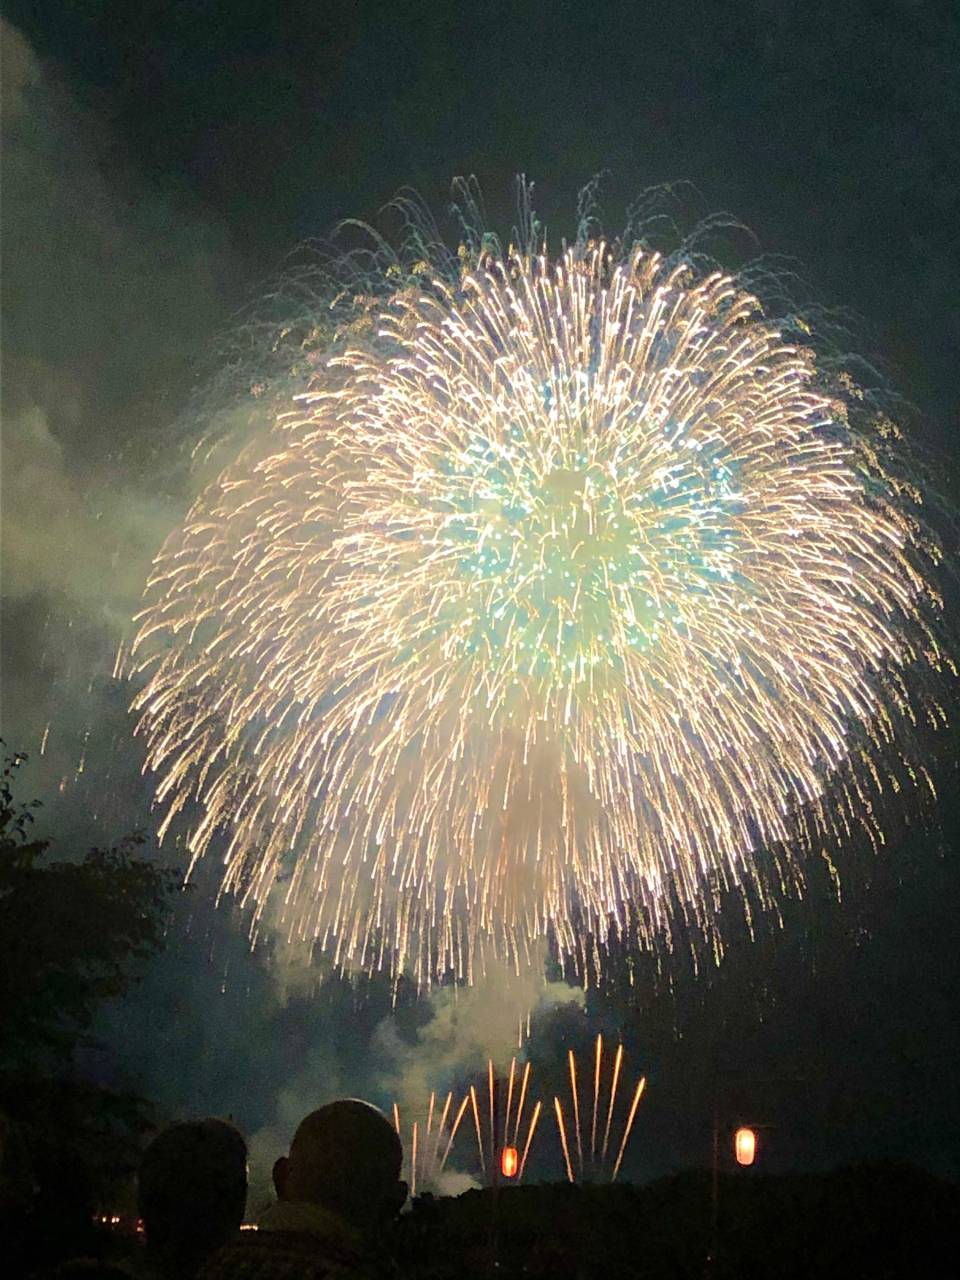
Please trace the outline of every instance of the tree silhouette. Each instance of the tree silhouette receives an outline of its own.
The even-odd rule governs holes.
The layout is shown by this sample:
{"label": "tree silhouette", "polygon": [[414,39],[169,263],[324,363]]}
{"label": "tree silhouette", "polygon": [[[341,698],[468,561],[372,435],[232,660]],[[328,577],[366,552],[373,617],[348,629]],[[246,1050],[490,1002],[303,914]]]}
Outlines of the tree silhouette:
{"label": "tree silhouette", "polygon": [[6,1136],[0,1152],[0,1201],[6,1213],[14,1206],[13,1223],[5,1233],[11,1248],[38,1263],[85,1250],[91,1210],[132,1170],[143,1131],[150,1125],[147,1102],[83,1078],[76,1069],[75,1050],[87,1042],[99,1003],[127,992],[141,965],[161,945],[169,900],[179,880],[178,874],[139,855],[145,839],[137,835],[71,860],[49,859],[50,841],[33,835],[38,801],[18,804],[13,791],[23,754],[6,756],[0,776],[0,1128]]}

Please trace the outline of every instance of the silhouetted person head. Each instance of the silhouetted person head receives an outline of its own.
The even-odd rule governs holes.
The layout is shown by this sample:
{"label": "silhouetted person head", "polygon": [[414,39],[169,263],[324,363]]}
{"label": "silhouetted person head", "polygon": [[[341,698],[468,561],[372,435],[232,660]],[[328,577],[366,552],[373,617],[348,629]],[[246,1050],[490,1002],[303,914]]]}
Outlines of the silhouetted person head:
{"label": "silhouetted person head", "polygon": [[143,1155],[138,1181],[138,1206],[149,1250],[163,1268],[182,1277],[198,1269],[203,1260],[237,1233],[243,1217],[247,1191],[247,1153],[245,1141],[235,1127],[214,1118],[199,1121],[174,1124],[155,1137]]}
{"label": "silhouetted person head", "polygon": [[274,1184],[280,1201],[312,1203],[333,1212],[365,1234],[372,1234],[397,1214],[406,1199],[407,1185],[401,1181],[402,1147],[398,1134],[380,1110],[362,1101],[347,1098],[327,1105],[309,1114],[298,1126],[288,1156],[279,1158],[274,1167]]}

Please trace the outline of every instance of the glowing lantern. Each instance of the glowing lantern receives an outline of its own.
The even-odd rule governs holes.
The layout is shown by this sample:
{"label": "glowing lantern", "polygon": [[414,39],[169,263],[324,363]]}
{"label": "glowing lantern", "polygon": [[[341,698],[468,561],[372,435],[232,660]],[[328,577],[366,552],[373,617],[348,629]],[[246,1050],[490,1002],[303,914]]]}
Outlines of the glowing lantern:
{"label": "glowing lantern", "polygon": [[755,1161],[757,1142],[756,1133],[751,1129],[744,1126],[736,1130],[734,1146],[737,1163],[742,1166],[751,1166]]}
{"label": "glowing lantern", "polygon": [[501,1173],[506,1178],[512,1178],[516,1175],[518,1167],[518,1153],[516,1147],[508,1146],[503,1148],[501,1155]]}

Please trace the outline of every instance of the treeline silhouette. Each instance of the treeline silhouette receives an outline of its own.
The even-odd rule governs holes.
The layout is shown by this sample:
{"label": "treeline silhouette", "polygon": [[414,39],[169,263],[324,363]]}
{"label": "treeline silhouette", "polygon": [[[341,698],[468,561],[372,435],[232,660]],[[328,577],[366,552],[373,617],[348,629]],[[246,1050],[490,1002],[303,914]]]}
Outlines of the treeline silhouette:
{"label": "treeline silhouette", "polygon": [[[774,1176],[723,1176],[720,1181],[716,1241],[712,1231],[710,1174],[706,1171],[685,1172],[641,1187],[549,1185],[466,1192],[456,1200],[421,1197],[397,1229],[402,1274],[424,1280],[457,1280],[466,1275],[528,1276],[554,1280],[705,1280],[817,1280],[833,1276],[854,1280],[944,1280],[957,1274],[956,1222],[960,1220],[960,1188],[908,1165],[870,1164],[818,1174]],[[716,1243],[714,1267],[706,1262]]]}

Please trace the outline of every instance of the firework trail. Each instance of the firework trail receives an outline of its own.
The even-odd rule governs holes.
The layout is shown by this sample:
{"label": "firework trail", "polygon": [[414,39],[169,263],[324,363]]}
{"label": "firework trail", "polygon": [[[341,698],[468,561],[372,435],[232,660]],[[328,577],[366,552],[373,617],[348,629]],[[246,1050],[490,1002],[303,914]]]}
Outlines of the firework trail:
{"label": "firework trail", "polygon": [[477,1142],[482,1174],[486,1176],[486,1162],[484,1154],[484,1147],[479,1112],[476,1088],[472,1084],[469,1091],[469,1096],[473,1113]]}
{"label": "firework trail", "polygon": [[316,940],[340,967],[472,980],[490,955],[521,963],[545,937],[564,958],[596,971],[608,937],[667,932],[675,908],[706,929],[721,889],[741,889],[768,903],[772,881],[791,881],[789,852],[770,870],[764,850],[792,850],[861,822],[871,829],[883,755],[910,709],[903,672],[940,656],[923,620],[935,602],[925,580],[924,546],[906,488],[884,474],[855,398],[829,382],[811,351],[787,339],[732,276],[666,260],[642,247],[583,241],[553,259],[531,230],[519,249],[478,248],[377,281],[375,300],[315,358],[309,387],[202,495],[156,559],[133,653],[141,688],[135,701],[167,826],[183,811],[194,860],[215,848],[225,858],[223,885],[295,938]]}
{"label": "firework trail", "polygon": [[[529,1060],[525,1063],[522,1080],[512,1140],[512,1145],[517,1146],[528,1087],[531,1064]],[[507,1116],[509,1121],[510,1108],[508,1102]]]}
{"label": "firework trail", "polygon": [[469,1101],[469,1095],[465,1096],[452,1121],[448,1126],[454,1093],[448,1092],[435,1125],[437,1097],[433,1090],[430,1094],[425,1124],[419,1119],[412,1120],[408,1137],[404,1136],[398,1102],[393,1102],[392,1111],[394,1128],[403,1141],[405,1157],[405,1172],[412,1197],[416,1197],[418,1190],[435,1189],[439,1183]]}
{"label": "firework trail", "polygon": [[541,1101],[537,1100],[532,1113],[526,1141],[524,1146],[517,1176],[518,1182],[522,1181],[526,1166],[529,1153],[537,1127],[542,1107]]}
{"label": "firework trail", "polygon": [[462,1101],[455,1120],[451,1128],[439,1165],[439,1172],[442,1173],[450,1153],[451,1147],[458,1130],[469,1100],[469,1095],[466,1095]]}
{"label": "firework trail", "polygon": [[633,1125],[639,1103],[645,1088],[646,1080],[641,1077],[636,1087],[622,1138],[621,1144],[611,1177],[611,1181],[616,1181]]}
{"label": "firework trail", "polygon": [[568,1063],[570,1076],[571,1096],[573,1107],[575,1135],[576,1139],[578,1163],[582,1175],[583,1169],[583,1150],[582,1146],[580,1112],[575,1059],[574,1053],[571,1049],[568,1053]]}
{"label": "firework trail", "polygon": [[618,1046],[615,1058],[609,1098],[606,1124],[600,1160],[602,1166],[606,1160],[617,1092],[623,1057],[623,1048],[622,1044]]}
{"label": "firework trail", "polygon": [[[611,1074],[606,1124],[601,1152],[597,1152],[597,1126],[602,1090],[603,1036],[598,1034],[595,1046],[593,1099],[590,1146],[589,1171],[592,1176],[605,1175],[608,1148],[623,1060],[623,1044],[618,1045]],[[570,1089],[579,1174],[582,1178],[586,1172],[581,1133],[581,1117],[575,1056],[571,1049],[568,1054]],[[610,1180],[615,1181],[619,1173],[641,1099],[646,1087],[646,1078],[641,1076],[637,1082],[623,1129],[620,1143]],[[554,1109],[563,1152],[568,1181],[573,1182],[575,1178],[561,1099],[554,1096]]]}
{"label": "firework trail", "polygon": [[591,1129],[590,1158],[591,1167],[595,1162],[596,1156],[597,1126],[600,1092],[600,1086],[602,1059],[602,1035],[598,1034],[596,1042],[594,1080],[594,1093]]}
{"label": "firework trail", "polygon": [[555,1096],[554,1101],[555,1114],[560,1135],[566,1173],[568,1182],[573,1183],[575,1179],[570,1157],[565,1124],[560,1100]]}

